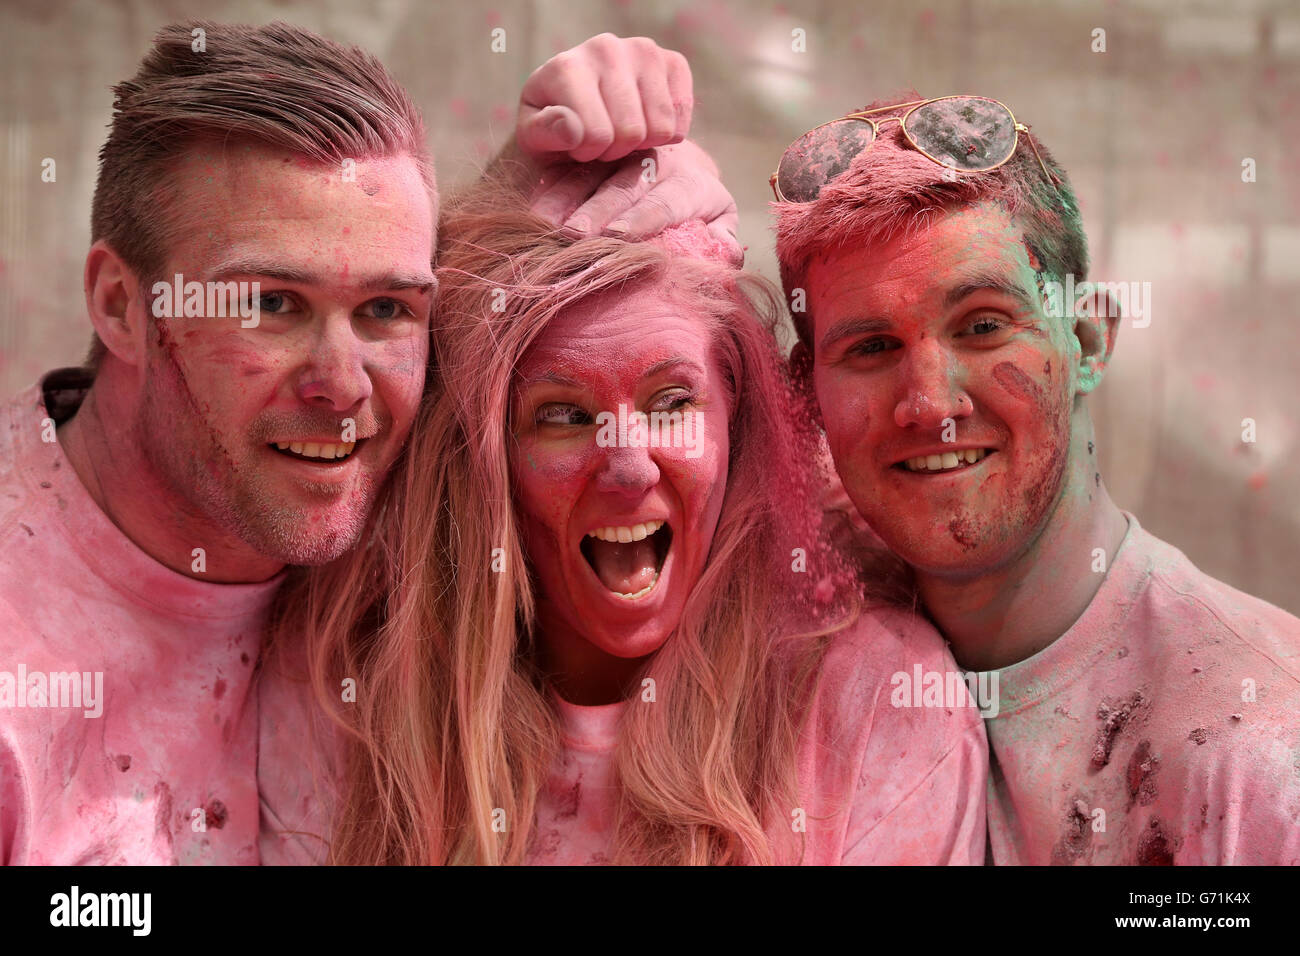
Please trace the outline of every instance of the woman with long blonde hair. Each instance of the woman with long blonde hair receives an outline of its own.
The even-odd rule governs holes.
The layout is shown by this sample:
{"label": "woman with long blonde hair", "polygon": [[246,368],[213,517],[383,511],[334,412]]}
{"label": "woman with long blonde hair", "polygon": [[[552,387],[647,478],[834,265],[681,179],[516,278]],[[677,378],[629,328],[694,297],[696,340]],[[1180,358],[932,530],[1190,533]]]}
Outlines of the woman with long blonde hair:
{"label": "woman with long blonde hair", "polygon": [[369,545],[288,587],[279,626],[282,639],[306,642],[309,679],[338,736],[338,785],[320,809],[324,858],[336,863],[639,863],[643,864],[983,862],[985,742],[977,710],[891,705],[897,674],[956,671],[940,638],[925,621],[884,601],[882,588],[862,589],[818,533],[817,431],[789,389],[772,333],[780,307],[772,286],[727,264],[703,227],[680,226],[651,241],[566,237],[535,216],[505,177],[487,177],[448,206],[440,228],[439,307],[426,403],[376,516]]}

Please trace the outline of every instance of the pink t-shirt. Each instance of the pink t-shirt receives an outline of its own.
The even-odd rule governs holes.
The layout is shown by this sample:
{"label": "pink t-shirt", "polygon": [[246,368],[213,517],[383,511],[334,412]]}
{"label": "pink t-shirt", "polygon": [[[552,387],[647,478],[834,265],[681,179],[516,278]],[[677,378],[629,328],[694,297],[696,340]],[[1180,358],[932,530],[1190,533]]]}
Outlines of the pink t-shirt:
{"label": "pink t-shirt", "polygon": [[1060,638],[1032,658],[999,671],[999,713],[986,721],[992,755],[989,791],[989,831],[994,862],[1001,864],[1300,864],[1300,619],[1202,574],[1179,551],[1142,530],[1130,514],[1129,530],[1101,587],[1081,618]]}
{"label": "pink t-shirt", "polygon": [[[254,864],[258,862],[257,709],[252,683],[263,621],[279,579],[249,586],[205,583],[169,570],[138,549],[94,503],[51,434],[40,388],[34,387],[0,410],[0,862],[8,864]],[[58,416],[63,419],[70,397],[64,392]]]}
{"label": "pink t-shirt", "polygon": [[[956,673],[956,668],[944,643],[928,623],[902,611],[878,609],[864,614],[854,626],[837,635],[828,651],[799,749],[798,780],[805,840],[803,858],[777,860],[783,864],[983,864],[985,855],[985,791],[987,747],[979,712],[969,698],[955,706],[894,706],[902,675]],[[620,719],[628,707],[656,706],[639,698],[600,707],[577,706],[553,696],[564,728],[564,748],[541,795],[527,862],[536,865],[603,864],[611,857],[616,791],[612,772]]]}
{"label": "pink t-shirt", "polygon": [[[865,613],[855,626],[836,636],[827,654],[798,757],[798,778],[806,838],[805,864],[983,864],[985,856],[987,745],[980,715],[969,698],[955,706],[893,706],[898,674],[955,672],[948,649],[929,623],[896,609]],[[261,684],[264,765],[261,774],[263,806],[262,862],[302,864],[323,862],[327,855],[331,808],[336,798],[327,768],[339,765],[336,739],[331,739],[305,689],[300,665],[270,668]],[[615,794],[612,768],[620,718],[627,707],[656,705],[639,699],[596,708],[572,705],[552,695],[564,729],[564,747],[539,798],[536,824],[527,861],[535,865],[602,864],[610,860]]]}

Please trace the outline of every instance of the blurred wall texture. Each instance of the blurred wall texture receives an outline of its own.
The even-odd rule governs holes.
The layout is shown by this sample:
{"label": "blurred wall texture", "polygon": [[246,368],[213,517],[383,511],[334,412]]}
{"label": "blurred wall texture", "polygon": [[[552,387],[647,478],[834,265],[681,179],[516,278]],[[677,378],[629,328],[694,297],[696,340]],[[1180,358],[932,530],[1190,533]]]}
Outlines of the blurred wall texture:
{"label": "blurred wall texture", "polygon": [[[1293,0],[930,0],[789,0],[785,3],[663,0],[491,0],[485,3],[388,0],[315,2],[147,0],[63,2],[6,0],[0,18],[0,387],[12,394],[52,367],[80,362],[90,336],[80,285],[97,156],[110,114],[110,85],[132,74],[160,25],[202,17],[249,22],[283,19],[371,50],[410,88],[426,114],[443,189],[465,181],[510,132],[521,82],[544,59],[599,32],[649,36],[690,59],[698,104],[693,134],[716,158],[738,202],[751,267],[777,279],[770,232],[767,179],[785,145],[808,128],[880,96],[910,86],[929,96],[969,91],[1001,99],[1048,144],[1073,176],[1083,207],[1093,255],[1093,279],[1152,283],[1150,324],[1124,323],[1113,368],[1092,401],[1106,479],[1117,502],[1211,574],[1300,614],[1300,416],[1297,412],[1300,325],[1300,6]],[[41,163],[56,160],[56,182],[41,182]],[[505,30],[506,52],[491,52],[493,29]],[[1256,442],[1243,441],[1243,419],[1255,421]]]}

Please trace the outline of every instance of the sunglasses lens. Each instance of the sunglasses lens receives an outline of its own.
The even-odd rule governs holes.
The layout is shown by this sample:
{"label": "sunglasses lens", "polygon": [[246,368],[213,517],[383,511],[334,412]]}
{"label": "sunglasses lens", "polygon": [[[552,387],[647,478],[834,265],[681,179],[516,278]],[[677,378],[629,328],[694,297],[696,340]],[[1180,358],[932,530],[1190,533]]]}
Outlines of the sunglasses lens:
{"label": "sunglasses lens", "polygon": [[872,124],[858,120],[839,120],[810,131],[790,146],[782,157],[778,171],[778,183],[782,196],[788,201],[801,203],[814,201],[823,187],[848,169],[854,157],[868,147],[875,138]]}
{"label": "sunglasses lens", "polygon": [[1014,119],[1005,106],[993,100],[980,97],[952,97],[918,107],[905,120],[905,130],[916,147],[940,164],[957,170],[978,171],[991,169],[1006,161],[1015,149],[1016,133]]}

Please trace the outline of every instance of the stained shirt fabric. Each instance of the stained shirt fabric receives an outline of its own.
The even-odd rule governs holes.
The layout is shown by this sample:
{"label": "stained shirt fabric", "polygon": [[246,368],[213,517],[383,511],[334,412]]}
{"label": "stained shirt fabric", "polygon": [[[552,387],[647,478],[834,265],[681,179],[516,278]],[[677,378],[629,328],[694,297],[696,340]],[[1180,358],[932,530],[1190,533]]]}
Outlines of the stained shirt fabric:
{"label": "stained shirt fabric", "polygon": [[[983,864],[985,855],[985,787],[988,754],[979,712],[970,697],[935,699],[927,707],[918,693],[904,704],[896,691],[916,674],[956,674],[948,649],[929,623],[908,613],[892,609],[868,611],[850,628],[837,635],[828,649],[798,748],[798,807],[776,826],[803,827],[800,855],[775,861],[787,865]],[[563,727],[564,747],[541,794],[527,862],[536,865],[598,865],[611,861],[617,791],[614,769],[619,723],[628,707],[657,706],[640,698],[604,706],[579,706],[553,696]]]}
{"label": "stained shirt fabric", "polygon": [[264,622],[280,576],[259,584],[213,584],[172,571],[137,548],[94,503],[58,444],[54,426],[70,415],[88,384],[56,372],[0,410],[0,864],[254,864],[258,863],[257,704],[252,681]]}
{"label": "stained shirt fabric", "polygon": [[1027,660],[998,671],[999,708],[986,722],[991,751],[988,802],[991,852],[996,864],[1300,864],[1300,619],[1203,574],[1177,549],[1145,532],[1129,513],[1129,529],[1097,594],[1077,622],[1051,645]]}
{"label": "stained shirt fabric", "polygon": [[[926,707],[917,695],[908,706],[895,706],[899,674],[951,674],[956,668],[946,645],[927,621],[893,609],[866,612],[853,627],[837,634],[825,656],[797,753],[798,806],[777,826],[804,827],[800,857],[777,859],[781,864],[981,864],[985,861],[987,746],[979,711],[969,695],[950,706],[937,699]],[[337,742],[315,717],[300,664],[270,669],[260,687],[264,730],[263,813],[262,857],[265,863],[319,864],[327,859],[332,810],[338,797],[326,768],[340,764]],[[563,744],[540,795],[525,863],[532,865],[602,865],[612,861],[617,788],[614,770],[620,720],[628,707],[658,705],[639,698],[596,708],[576,705],[550,694],[561,723]],[[314,755],[303,754],[301,728],[311,726]],[[301,759],[284,759],[295,745]]]}

